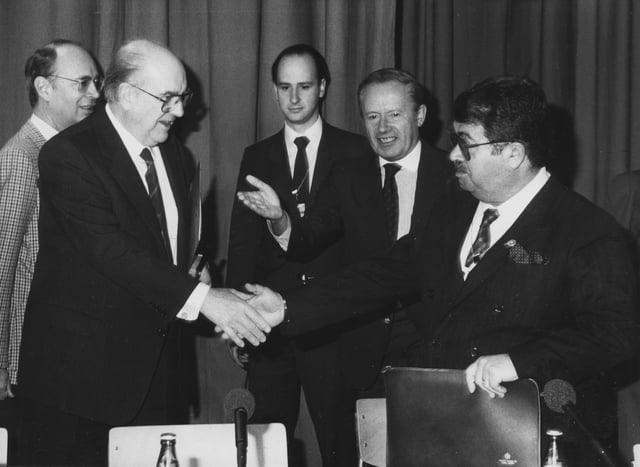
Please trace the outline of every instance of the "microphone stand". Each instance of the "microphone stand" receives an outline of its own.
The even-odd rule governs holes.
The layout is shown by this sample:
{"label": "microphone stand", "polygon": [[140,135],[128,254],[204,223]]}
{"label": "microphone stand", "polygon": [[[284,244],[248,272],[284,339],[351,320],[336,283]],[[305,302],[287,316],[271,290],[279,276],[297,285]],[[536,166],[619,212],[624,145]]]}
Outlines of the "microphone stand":
{"label": "microphone stand", "polygon": [[247,457],[247,411],[242,407],[236,409],[234,413],[236,446],[237,454],[237,467],[246,467]]}

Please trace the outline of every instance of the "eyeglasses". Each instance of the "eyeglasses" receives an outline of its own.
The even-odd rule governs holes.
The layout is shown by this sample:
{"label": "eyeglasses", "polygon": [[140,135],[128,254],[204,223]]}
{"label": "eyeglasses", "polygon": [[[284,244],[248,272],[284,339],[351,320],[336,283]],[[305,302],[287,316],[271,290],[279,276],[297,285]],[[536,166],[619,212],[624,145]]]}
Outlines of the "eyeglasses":
{"label": "eyeglasses", "polygon": [[81,93],[86,93],[89,89],[91,83],[93,83],[97,92],[99,93],[102,91],[104,83],[104,78],[100,76],[92,77],[83,77],[79,79],[74,79],[62,76],[55,74],[48,75],[51,76],[69,81],[75,82],[77,85],[77,91]]}
{"label": "eyeglasses", "polygon": [[469,144],[465,143],[463,139],[454,131],[450,131],[449,134],[451,143],[451,147],[452,151],[457,145],[459,147],[462,154],[465,160],[469,161],[471,157],[469,149],[486,145],[497,144],[504,144],[512,142],[510,141],[491,141],[480,143],[473,144]]}
{"label": "eyeglasses", "polygon": [[187,89],[183,94],[170,94],[163,98],[153,94],[131,83],[128,83],[129,85],[162,102],[161,112],[167,113],[173,108],[181,101],[183,108],[187,106],[191,100],[193,96],[193,92]]}

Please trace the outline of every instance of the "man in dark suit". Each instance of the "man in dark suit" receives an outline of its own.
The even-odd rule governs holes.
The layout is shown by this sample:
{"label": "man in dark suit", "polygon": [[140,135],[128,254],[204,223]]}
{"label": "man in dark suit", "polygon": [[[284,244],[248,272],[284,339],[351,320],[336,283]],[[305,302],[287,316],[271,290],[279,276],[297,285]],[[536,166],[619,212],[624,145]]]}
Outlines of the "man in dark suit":
{"label": "man in dark suit", "polygon": [[[550,379],[561,378],[575,385],[578,396],[577,405],[589,429],[609,446],[615,430],[615,390],[605,371],[634,354],[638,345],[637,288],[629,246],[620,227],[605,212],[555,181],[544,168],[543,126],[546,110],[545,95],[536,83],[524,78],[502,77],[481,82],[457,97],[455,104],[451,155],[460,187],[467,193],[453,194],[421,228],[397,243],[391,256],[354,266],[307,289],[284,293],[285,300],[261,286],[247,287],[257,294],[254,304],[276,313],[266,315],[273,325],[282,319],[281,332],[295,334],[347,319],[377,307],[383,301],[419,288],[423,306],[410,310],[410,315],[429,344],[424,350],[424,367],[465,369],[470,392],[479,388],[494,396],[503,397],[506,391],[502,383],[532,377],[542,387]],[[565,443],[569,465],[598,465],[597,457],[574,424],[565,424]],[[543,427],[565,422],[543,410]]]}
{"label": "man in dark suit", "polygon": [[[312,213],[300,219],[289,215],[282,209],[278,196],[270,186],[254,178],[250,180],[259,190],[239,194],[240,199],[258,214],[270,220],[273,233],[284,238],[288,258],[300,261],[310,261],[339,239],[344,239],[344,259],[350,264],[387,252],[396,240],[409,232],[410,227],[419,225],[431,212],[433,205],[451,180],[449,166],[444,152],[433,148],[418,137],[427,114],[425,90],[413,76],[401,70],[385,68],[373,72],[360,83],[358,93],[361,113],[372,150],[362,157],[349,159],[336,164],[319,195]],[[381,389],[380,369],[387,365],[415,365],[414,354],[420,346],[420,337],[402,309],[413,302],[416,298],[406,297],[391,308],[383,306],[379,312],[345,323],[335,330],[340,333],[339,362],[341,373],[339,384],[346,393],[341,423],[336,429],[341,435],[345,450],[350,449],[353,454],[349,465],[355,465],[355,428],[354,423],[355,401],[359,396],[379,396]],[[387,217],[387,207],[396,215]]]}
{"label": "man in dark suit", "polygon": [[22,464],[105,465],[109,428],[116,425],[173,423],[185,420],[179,393],[181,383],[178,365],[179,320],[193,320],[201,312],[241,345],[244,337],[256,345],[270,327],[230,292],[212,289],[189,276],[192,199],[199,194],[188,192],[195,172],[180,143],[168,133],[175,120],[182,116],[190,97],[182,64],[168,49],[149,41],[139,40],[124,44],[113,58],[105,79],[106,107],[97,110],[92,116],[60,133],[43,146],[39,159],[41,206],[39,229],[41,243],[25,317],[19,377],[26,406]]}
{"label": "man in dark suit", "polygon": [[[308,45],[298,44],[283,50],[272,64],[272,75],[275,97],[284,118],[284,128],[274,135],[247,148],[242,159],[238,180],[238,192],[253,188],[245,181],[249,173],[268,183],[274,190],[291,216],[298,219],[312,214],[330,170],[338,161],[359,156],[367,149],[366,140],[360,136],[333,127],[320,117],[320,108],[330,83],[329,69],[321,54]],[[289,444],[290,462],[295,466],[299,462],[293,436],[298,416],[301,386],[304,392],[325,467],[336,466],[338,435],[334,429],[338,403],[337,333],[328,330],[291,339],[274,336],[268,344],[250,353],[247,368],[247,386],[257,400],[252,422],[282,422],[286,426]],[[229,241],[227,285],[236,288],[248,282],[262,282],[279,291],[297,287],[337,269],[342,263],[342,244],[335,244],[310,261],[292,261],[270,232],[266,221],[237,202],[233,206]]]}

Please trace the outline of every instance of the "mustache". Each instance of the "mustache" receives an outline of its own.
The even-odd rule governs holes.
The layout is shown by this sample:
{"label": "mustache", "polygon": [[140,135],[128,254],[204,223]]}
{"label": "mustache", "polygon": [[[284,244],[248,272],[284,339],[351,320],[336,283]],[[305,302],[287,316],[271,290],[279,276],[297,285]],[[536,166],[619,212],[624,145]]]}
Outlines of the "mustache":
{"label": "mustache", "polygon": [[458,161],[453,161],[453,164],[455,172],[458,173],[460,172],[465,173],[467,172],[466,165],[465,167],[464,162]]}

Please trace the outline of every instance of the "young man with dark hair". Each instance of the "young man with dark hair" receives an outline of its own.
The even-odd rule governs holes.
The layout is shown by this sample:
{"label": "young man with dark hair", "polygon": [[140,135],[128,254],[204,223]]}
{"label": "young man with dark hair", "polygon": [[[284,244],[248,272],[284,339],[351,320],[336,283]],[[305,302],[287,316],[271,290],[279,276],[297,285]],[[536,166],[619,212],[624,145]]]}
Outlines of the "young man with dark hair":
{"label": "young man with dark hair", "polygon": [[[321,106],[329,87],[330,77],[325,60],[316,50],[304,43],[285,48],[273,63],[273,83],[274,95],[284,120],[283,130],[245,149],[240,169],[237,192],[254,188],[245,180],[248,175],[258,177],[273,188],[291,216],[297,219],[312,215],[328,174],[337,163],[345,159],[358,157],[367,150],[366,139],[332,126],[320,117]],[[250,353],[247,365],[247,386],[256,398],[256,410],[252,419],[253,423],[283,422],[287,430],[291,466],[299,462],[294,435],[299,410],[301,387],[304,392],[325,467],[336,467],[340,454],[337,447],[340,435],[335,429],[337,419],[340,415],[339,403],[338,332],[327,330],[291,339],[276,335],[265,345]],[[299,261],[290,259],[270,232],[265,220],[236,201],[233,207],[229,241],[227,285],[238,288],[249,282],[263,282],[276,290],[283,291],[307,284],[320,277],[338,269],[343,263],[343,248],[341,242],[332,246],[312,260]]]}

